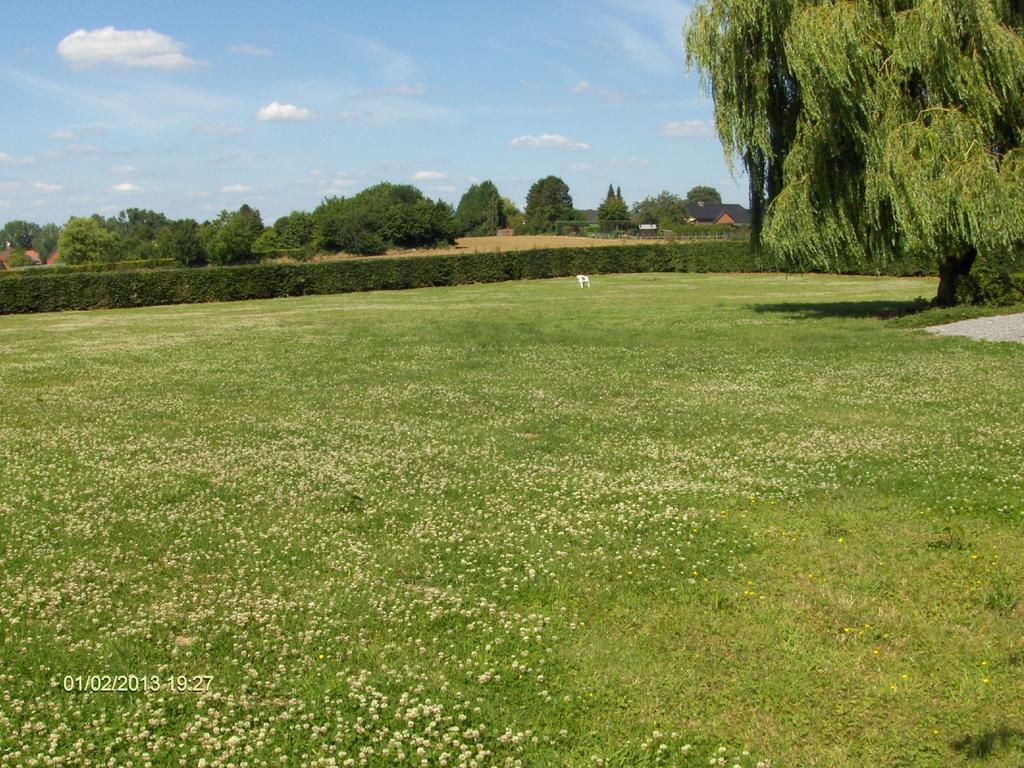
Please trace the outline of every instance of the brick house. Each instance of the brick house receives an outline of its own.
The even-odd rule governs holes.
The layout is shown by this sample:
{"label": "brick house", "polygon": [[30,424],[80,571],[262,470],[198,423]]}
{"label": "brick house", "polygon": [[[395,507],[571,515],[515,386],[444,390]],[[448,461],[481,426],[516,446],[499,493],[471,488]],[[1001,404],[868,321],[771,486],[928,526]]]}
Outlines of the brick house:
{"label": "brick house", "polygon": [[[34,266],[52,265],[58,260],[58,252],[54,250],[45,260],[41,259],[39,255],[35,250],[30,249],[25,251],[25,255],[31,260]],[[13,249],[9,242],[4,249],[0,251],[0,270],[10,269],[8,262],[10,256]]]}
{"label": "brick house", "polygon": [[700,225],[750,225],[751,219],[750,211],[742,205],[736,204],[724,204],[699,202],[686,205],[687,214],[690,218],[690,223]]}

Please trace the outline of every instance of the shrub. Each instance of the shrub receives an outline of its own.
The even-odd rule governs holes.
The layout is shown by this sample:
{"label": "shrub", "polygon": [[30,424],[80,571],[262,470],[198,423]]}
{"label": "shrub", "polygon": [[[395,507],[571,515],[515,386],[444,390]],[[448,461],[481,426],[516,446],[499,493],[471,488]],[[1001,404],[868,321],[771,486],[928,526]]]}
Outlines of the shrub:
{"label": "shrub", "polygon": [[61,255],[61,260],[68,264],[98,261],[113,261],[117,258],[118,239],[116,235],[106,229],[93,218],[71,218],[61,231],[58,242],[58,248]]}
{"label": "shrub", "polygon": [[319,251],[336,252],[340,251],[361,255],[380,255],[391,247],[414,248],[454,242],[453,213],[450,205],[441,201],[432,202],[413,186],[382,183],[363,191],[351,198],[328,198],[313,213],[316,246]]}
{"label": "shrub", "polygon": [[1002,306],[1020,303],[1024,298],[1024,294],[1017,279],[1017,271],[1024,267],[1024,258],[1020,250],[1009,250],[1001,253],[979,256],[968,274],[961,277],[956,286],[957,303]]}
{"label": "shrub", "polygon": [[464,194],[454,215],[455,235],[460,236],[494,236],[497,230],[507,226],[506,207],[496,186],[490,180],[472,185]]}
{"label": "shrub", "polygon": [[212,250],[209,254],[209,261],[221,265],[236,264],[254,259],[253,245],[264,231],[263,223],[259,212],[244,204],[237,212],[229,216],[217,232],[212,244]]}
{"label": "shrub", "polygon": [[24,248],[19,247],[12,247],[6,261],[9,268],[29,267],[36,263],[27,254]]}
{"label": "shrub", "polygon": [[278,219],[273,226],[273,230],[276,234],[278,239],[277,245],[278,249],[292,250],[299,249],[308,249],[313,244],[315,235],[315,222],[312,214],[304,211],[295,211]]}
{"label": "shrub", "polygon": [[181,265],[175,259],[165,258],[165,259],[131,260],[108,262],[90,262],[70,265],[59,262],[50,267],[27,270],[12,270],[0,273],[0,277],[21,277],[31,275],[61,275],[81,273],[122,272],[155,269],[172,269]]}
{"label": "shrub", "polygon": [[188,219],[174,222],[161,229],[157,237],[157,250],[163,257],[173,259],[182,265],[190,267],[204,265],[207,261],[207,256],[198,235],[198,224],[193,220]]}
{"label": "shrub", "polygon": [[15,313],[257,299],[308,294],[323,294],[558,277],[586,273],[690,271],[758,271],[760,267],[743,242],[710,242],[673,246],[651,244],[579,249],[548,249],[503,253],[460,254],[296,264],[272,264],[106,273],[38,273],[15,280],[0,280],[0,313]]}
{"label": "shrub", "polygon": [[[580,273],[595,274],[662,272],[747,272],[774,271],[774,266],[752,254],[746,241],[726,240],[673,244],[638,244],[592,248],[569,248],[508,252],[451,254],[380,259],[355,259],[315,263],[246,265],[242,266],[97,273],[66,273],[62,270],[32,271],[20,279],[0,279],[0,313],[18,313],[260,299],[278,297],[398,289],[572,276]],[[903,275],[898,271],[888,271],[892,275]]]}

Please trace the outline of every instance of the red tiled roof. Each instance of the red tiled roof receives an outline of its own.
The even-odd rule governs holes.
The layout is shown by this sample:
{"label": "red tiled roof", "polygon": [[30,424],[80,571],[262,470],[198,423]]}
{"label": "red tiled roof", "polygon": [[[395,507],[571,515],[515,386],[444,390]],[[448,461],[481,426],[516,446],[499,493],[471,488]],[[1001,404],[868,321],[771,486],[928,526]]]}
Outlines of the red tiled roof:
{"label": "red tiled roof", "polygon": [[[56,250],[48,256],[45,261],[41,260],[37,251],[30,249],[25,251],[25,255],[29,257],[34,263],[39,264],[45,263],[49,265],[55,263],[59,256]],[[7,263],[12,249],[6,248],[0,251],[0,263],[7,269]]]}

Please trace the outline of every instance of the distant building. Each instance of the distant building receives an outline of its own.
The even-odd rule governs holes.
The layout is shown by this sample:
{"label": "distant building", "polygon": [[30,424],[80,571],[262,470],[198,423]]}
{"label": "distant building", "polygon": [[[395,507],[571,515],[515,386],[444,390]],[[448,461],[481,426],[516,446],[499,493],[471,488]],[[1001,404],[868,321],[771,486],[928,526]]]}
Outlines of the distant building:
{"label": "distant building", "polygon": [[[41,259],[38,253],[35,250],[29,249],[24,251],[25,256],[29,258],[33,266],[53,265],[58,260],[58,252],[54,251],[45,260]],[[7,243],[5,248],[0,251],[0,271],[13,268],[8,264],[12,251],[17,250],[12,247],[10,243]]]}
{"label": "distant building", "polygon": [[700,225],[750,225],[751,221],[750,211],[742,205],[736,204],[724,204],[699,202],[687,204],[687,214],[690,219],[690,223]]}

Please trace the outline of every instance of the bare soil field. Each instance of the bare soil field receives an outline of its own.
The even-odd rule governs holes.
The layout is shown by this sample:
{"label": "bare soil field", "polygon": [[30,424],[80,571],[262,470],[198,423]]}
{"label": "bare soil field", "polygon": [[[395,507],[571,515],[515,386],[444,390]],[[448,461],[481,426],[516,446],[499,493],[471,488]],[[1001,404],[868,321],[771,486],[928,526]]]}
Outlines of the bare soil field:
{"label": "bare soil field", "polygon": [[[636,239],[604,239],[575,236],[531,235],[516,236],[470,237],[460,238],[453,247],[430,249],[393,250],[382,256],[369,258],[386,258],[398,256],[429,255],[467,253],[485,253],[501,251],[517,251],[541,248],[562,248],[601,247],[637,243],[642,242]],[[369,257],[341,253],[318,255],[313,261],[330,261],[346,258],[367,258]],[[665,241],[653,240],[641,241],[646,243],[659,243]]]}
{"label": "bare soil field", "polygon": [[612,246],[638,242],[637,240],[628,240],[605,238],[593,238],[577,236],[533,235],[521,235],[517,236],[471,237],[460,238],[454,247],[430,250],[413,251],[413,253],[438,254],[469,252],[517,251],[541,248],[590,247]]}

